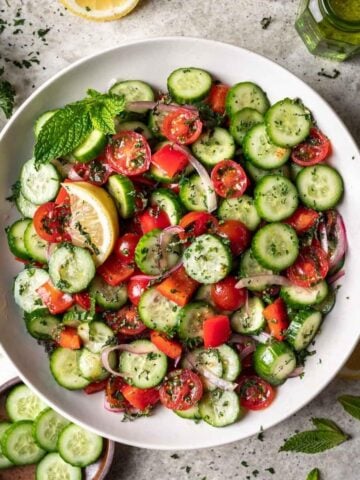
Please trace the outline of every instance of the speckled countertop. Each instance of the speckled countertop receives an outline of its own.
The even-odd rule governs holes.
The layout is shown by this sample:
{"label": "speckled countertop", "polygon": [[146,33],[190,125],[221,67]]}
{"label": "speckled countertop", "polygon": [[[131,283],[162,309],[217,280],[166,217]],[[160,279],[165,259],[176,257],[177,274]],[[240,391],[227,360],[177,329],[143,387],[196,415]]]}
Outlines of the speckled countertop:
{"label": "speckled countertop", "polygon": [[[360,143],[360,58],[339,65],[310,55],[295,32],[293,25],[299,0],[144,0],[132,14],[120,21],[102,24],[95,24],[72,16],[54,0],[0,0],[0,67],[5,66],[5,77],[15,85],[17,92],[17,106],[26,99],[34,89],[60,70],[80,58],[113,46],[123,41],[137,38],[172,35],[186,35],[215,39],[244,47],[273,59],[307,82],[329,102],[343,119],[356,140]],[[303,480],[312,468],[319,467],[325,480],[358,480],[360,476],[360,423],[344,413],[335,398],[342,393],[360,394],[360,384],[336,378],[320,396],[300,412],[278,426],[266,432],[262,441],[256,437],[214,449],[179,452],[152,451],[117,445],[115,461],[107,480],[146,480],[150,477],[159,480],[217,480],[238,478],[242,480]],[[278,453],[283,440],[295,432],[310,427],[310,419],[313,415],[335,419],[353,439],[337,448],[316,456]],[[336,67],[341,73],[335,80],[319,75],[322,70],[331,74]],[[265,30],[260,26],[261,18],[272,16],[271,25]],[[6,123],[0,114],[0,128]]]}

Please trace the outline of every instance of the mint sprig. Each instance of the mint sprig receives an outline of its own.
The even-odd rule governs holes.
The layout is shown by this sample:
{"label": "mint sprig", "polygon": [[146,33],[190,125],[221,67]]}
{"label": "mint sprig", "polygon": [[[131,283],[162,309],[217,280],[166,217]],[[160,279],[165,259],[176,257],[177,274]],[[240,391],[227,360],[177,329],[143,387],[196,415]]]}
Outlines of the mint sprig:
{"label": "mint sprig", "polygon": [[358,396],[347,395],[343,395],[338,398],[338,400],[343,407],[345,411],[355,418],[359,420],[360,420],[360,397]]}
{"label": "mint sprig", "polygon": [[314,469],[310,471],[308,475],[306,480],[320,480],[320,472],[318,468],[314,468]]}
{"label": "mint sprig", "polygon": [[[0,108],[3,112],[6,118],[10,118],[14,107],[15,95],[16,93],[14,88],[11,83],[6,80],[0,80]],[[4,69],[0,67],[0,77],[4,73]]]}
{"label": "mint sprig", "polygon": [[121,113],[125,108],[125,102],[124,97],[112,94],[104,94],[90,89],[87,93],[88,96],[83,100],[70,104],[59,110],[45,123],[40,132],[36,142],[34,154],[36,163],[39,164],[46,163],[56,158],[69,154],[82,143],[89,134],[95,129],[99,130],[105,134],[110,134],[115,133],[114,122],[115,116]]}

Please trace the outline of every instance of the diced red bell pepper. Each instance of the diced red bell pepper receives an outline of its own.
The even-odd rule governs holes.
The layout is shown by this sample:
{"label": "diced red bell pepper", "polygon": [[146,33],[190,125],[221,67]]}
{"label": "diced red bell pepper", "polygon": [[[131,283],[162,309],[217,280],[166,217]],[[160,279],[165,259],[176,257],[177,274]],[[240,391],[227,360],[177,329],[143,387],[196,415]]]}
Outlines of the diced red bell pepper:
{"label": "diced red bell pepper", "polygon": [[191,297],[197,288],[199,283],[187,275],[184,267],[180,267],[156,287],[159,293],[160,293],[168,299],[183,307],[188,303]]}
{"label": "diced red bell pepper", "polygon": [[230,87],[228,85],[220,84],[214,84],[211,89],[209,94],[208,101],[211,107],[216,113],[223,114],[225,113],[225,109],[226,97]]}
{"label": "diced red bell pepper", "polygon": [[52,314],[56,315],[64,312],[72,306],[74,302],[72,295],[63,292],[55,287],[50,280],[41,286],[36,290],[41,299],[50,312]]}
{"label": "diced red bell pepper", "polygon": [[203,332],[204,344],[205,348],[216,347],[226,342],[229,338],[231,334],[230,321],[228,317],[224,315],[218,315],[209,318],[204,321],[203,326]]}
{"label": "diced red bell pepper", "polygon": [[85,393],[89,395],[92,394],[97,393],[101,391],[105,390],[105,389],[107,385],[108,379],[107,379],[91,383],[83,389]]}
{"label": "diced red bell pepper", "polygon": [[182,171],[186,167],[188,163],[188,159],[187,155],[183,152],[174,149],[172,145],[167,144],[152,155],[151,162],[158,168],[164,172],[170,177],[172,178]]}
{"label": "diced red bell pepper", "polygon": [[127,265],[118,260],[114,254],[113,254],[97,269],[97,273],[102,276],[106,283],[112,286],[116,286],[123,282],[129,278],[133,275],[135,268],[131,265]]}
{"label": "diced red bell pepper", "polygon": [[288,318],[286,307],[284,302],[280,297],[271,304],[266,307],[263,312],[263,315],[267,322],[271,335],[276,339],[280,341],[284,341],[284,333],[288,327],[289,323]]}
{"label": "diced red bell pepper", "polygon": [[130,404],[135,408],[141,410],[145,410],[146,408],[155,404],[159,401],[159,393],[156,388],[142,389],[128,385],[121,388],[121,393]]}
{"label": "diced red bell pepper", "polygon": [[150,339],[153,344],[162,352],[169,357],[173,359],[176,359],[181,356],[182,348],[181,344],[173,340],[168,339],[164,334],[156,331],[152,331],[150,335]]}
{"label": "diced red bell pepper", "polygon": [[69,327],[67,326],[61,331],[59,336],[58,343],[61,347],[74,350],[81,349],[82,345],[81,339],[77,332],[77,329],[73,327]]}

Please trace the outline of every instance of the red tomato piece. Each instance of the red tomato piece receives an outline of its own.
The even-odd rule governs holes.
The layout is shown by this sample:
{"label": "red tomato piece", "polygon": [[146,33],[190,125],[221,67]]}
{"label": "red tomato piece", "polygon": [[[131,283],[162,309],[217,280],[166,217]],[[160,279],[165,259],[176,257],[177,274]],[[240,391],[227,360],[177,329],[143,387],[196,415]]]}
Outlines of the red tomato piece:
{"label": "red tomato piece", "polygon": [[178,183],[165,183],[160,185],[162,186],[160,187],[168,189],[172,191],[176,194],[178,195],[180,191],[180,187]]}
{"label": "red tomato piece", "polygon": [[117,172],[129,176],[138,175],[147,171],[150,167],[151,151],[147,141],[144,136],[133,131],[122,131],[113,136],[105,152],[107,161],[112,169]]}
{"label": "red tomato piece", "polygon": [[90,296],[88,292],[81,292],[79,293],[75,293],[74,295],[74,299],[75,303],[85,310],[89,311],[91,307],[91,303]]}
{"label": "red tomato piece", "polygon": [[156,404],[159,400],[159,390],[155,388],[141,389],[130,385],[126,385],[121,388],[121,392],[124,397],[129,403],[133,407],[140,410],[144,410]]}
{"label": "red tomato piece", "polygon": [[211,297],[218,309],[222,310],[226,310],[233,311],[238,309],[244,305],[246,301],[247,292],[245,288],[236,288],[235,286],[237,282],[236,278],[232,276],[229,276],[211,286]]}
{"label": "red tomato piece", "polygon": [[180,219],[179,226],[183,228],[186,232],[178,234],[182,240],[189,240],[194,237],[201,235],[209,231],[212,232],[216,232],[218,225],[218,220],[214,216],[209,213],[205,212],[190,212]]}
{"label": "red tomato piece", "polygon": [[66,230],[70,216],[70,210],[69,206],[64,204],[58,205],[54,202],[48,202],[39,206],[35,212],[33,220],[36,233],[45,241],[53,243],[57,243],[70,240],[70,238]]}
{"label": "red tomato piece", "polygon": [[169,218],[165,211],[157,206],[152,206],[138,216],[141,227],[143,234],[145,234],[154,229],[165,229],[171,225]]}
{"label": "red tomato piece", "polygon": [[329,261],[328,256],[320,246],[315,244],[316,245],[309,246],[302,248],[294,264],[287,269],[286,274],[290,281],[297,286],[308,288],[314,285],[326,277],[329,270]]}
{"label": "red tomato piece", "polygon": [[[70,197],[68,193],[64,187],[62,186],[61,186],[57,195],[55,202],[58,205],[65,204],[69,205],[70,203]],[[68,183],[73,182],[70,180],[65,178],[64,183]]]}
{"label": "red tomato piece", "polygon": [[67,326],[60,332],[59,336],[58,343],[60,347],[69,349],[76,350],[80,349],[82,346],[82,342],[80,337],[77,332],[77,328]]}
{"label": "red tomato piece", "polygon": [[164,296],[170,300],[181,306],[185,306],[189,301],[191,297],[199,285],[199,283],[188,276],[186,272],[184,267],[181,267],[176,270],[169,276],[159,284],[157,285],[156,289]]}
{"label": "red tomato piece", "polygon": [[216,193],[223,198],[236,198],[242,196],[249,184],[249,180],[244,170],[239,164],[232,160],[223,160],[214,167],[211,173],[211,179]]}
{"label": "red tomato piece", "polygon": [[90,383],[90,384],[83,389],[86,394],[90,395],[105,390],[108,382],[108,378],[104,380],[98,381]]}
{"label": "red tomato piece", "polygon": [[88,182],[94,185],[101,186],[107,182],[111,172],[110,166],[103,162],[105,161],[99,159],[95,159],[87,163],[75,163],[72,168],[72,169],[76,174],[79,177],[84,181]]}
{"label": "red tomato piece", "polygon": [[203,332],[204,344],[205,348],[216,347],[226,342],[229,338],[231,334],[230,320],[227,316],[223,315],[217,315],[204,320],[203,325]]}
{"label": "red tomato piece", "polygon": [[48,309],[50,313],[54,315],[62,313],[69,309],[73,305],[74,301],[72,295],[63,292],[55,287],[50,280],[41,286],[36,290],[41,299]]}
{"label": "red tomato piece", "polygon": [[112,286],[116,286],[125,281],[133,275],[135,269],[134,269],[133,265],[127,265],[118,260],[114,254],[111,254],[105,262],[97,269],[97,273],[102,276],[107,283]]}
{"label": "red tomato piece", "polygon": [[107,382],[105,396],[106,394],[106,399],[110,407],[118,409],[127,410],[130,406],[129,402],[126,400],[121,391],[126,384],[124,380],[120,377],[110,376]]}
{"label": "red tomato piece", "polygon": [[128,296],[131,302],[136,306],[139,304],[140,298],[142,294],[150,284],[150,280],[145,278],[139,278],[133,277],[135,278],[130,278],[127,287]]}
{"label": "red tomato piece", "polygon": [[166,144],[152,155],[151,162],[158,168],[166,173],[170,178],[174,177],[178,174],[187,166],[188,162],[188,157],[184,152],[174,149],[172,145]]}
{"label": "red tomato piece", "polygon": [[295,229],[297,233],[301,234],[305,232],[314,226],[319,217],[319,213],[314,210],[307,208],[301,205],[291,216],[284,221]]}
{"label": "red tomato piece", "polygon": [[132,233],[126,233],[116,241],[114,248],[114,253],[118,260],[128,265],[134,263],[135,255],[135,249],[140,238],[140,236],[136,234]]}
{"label": "red tomato piece", "polygon": [[314,127],[310,129],[310,133],[307,139],[303,142],[298,145],[292,150],[291,159],[297,164],[301,166],[309,166],[314,165],[323,161],[328,157],[331,152],[331,144],[329,139],[318,129]]}
{"label": "red tomato piece", "polygon": [[116,334],[133,335],[137,335],[143,332],[147,327],[141,322],[139,314],[137,308],[133,305],[127,305],[116,311],[108,311],[104,313],[104,319],[107,324]]}
{"label": "red tomato piece", "polygon": [[259,377],[255,375],[248,375],[240,378],[239,385],[240,402],[243,407],[250,410],[259,410],[267,408],[273,401],[275,397],[275,391],[273,387],[267,382]]}
{"label": "red tomato piece", "polygon": [[213,111],[220,114],[225,114],[225,107],[226,97],[230,87],[228,85],[220,84],[214,84],[211,89],[208,98],[208,102]]}
{"label": "red tomato piece", "polygon": [[267,322],[268,327],[272,336],[279,341],[283,341],[285,337],[284,334],[289,325],[289,322],[286,308],[285,303],[282,298],[277,298],[273,303],[268,305],[263,311],[263,315]]}
{"label": "red tomato piece", "polygon": [[250,245],[251,239],[251,233],[243,223],[239,221],[235,220],[227,220],[219,224],[217,231],[218,234],[226,238],[230,241],[230,246],[232,253],[236,256],[240,255]]}
{"label": "red tomato piece", "polygon": [[203,394],[203,385],[199,376],[190,370],[186,369],[179,369],[171,372],[169,374],[161,386],[159,391],[161,403],[167,408],[174,410],[187,410],[196,404],[201,398]]}
{"label": "red tomato piece", "polygon": [[162,352],[169,357],[173,359],[176,359],[181,356],[182,348],[181,344],[177,342],[166,337],[166,335],[162,333],[156,331],[152,331],[150,335],[150,339],[153,344]]}
{"label": "red tomato piece", "polygon": [[202,128],[202,123],[199,118],[198,112],[188,109],[179,107],[180,108],[166,115],[161,126],[161,133],[169,140],[178,143],[187,145],[195,142],[201,134]]}

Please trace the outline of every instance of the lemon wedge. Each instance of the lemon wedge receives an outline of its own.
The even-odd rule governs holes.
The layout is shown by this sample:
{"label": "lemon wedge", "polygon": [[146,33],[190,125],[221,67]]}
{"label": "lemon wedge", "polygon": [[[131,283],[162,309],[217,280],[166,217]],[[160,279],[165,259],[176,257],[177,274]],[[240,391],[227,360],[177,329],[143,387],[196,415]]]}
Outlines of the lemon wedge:
{"label": "lemon wedge", "polygon": [[360,380],[360,343],[355,350],[346,364],[340,372],[340,376],[351,380]]}
{"label": "lemon wedge", "polygon": [[128,14],[135,8],[139,1],[140,0],[60,0],[63,5],[70,11],[75,14],[90,20],[97,21],[110,21],[118,19]]}
{"label": "lemon wedge", "polygon": [[108,257],[112,251],[119,232],[119,227],[117,211],[114,202],[108,193],[103,189],[85,182],[76,182],[72,183],[63,183],[62,185],[68,193],[70,198],[71,217],[68,229],[74,245],[87,248],[92,252],[94,261],[96,266],[101,265]]}

